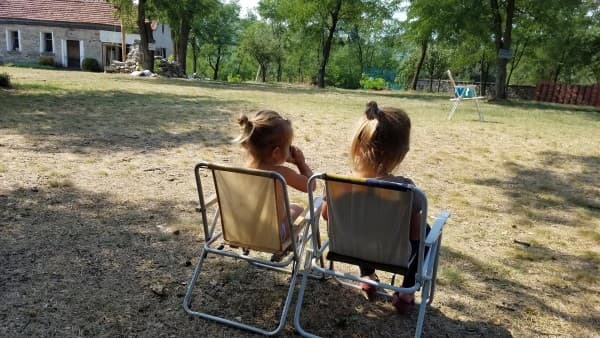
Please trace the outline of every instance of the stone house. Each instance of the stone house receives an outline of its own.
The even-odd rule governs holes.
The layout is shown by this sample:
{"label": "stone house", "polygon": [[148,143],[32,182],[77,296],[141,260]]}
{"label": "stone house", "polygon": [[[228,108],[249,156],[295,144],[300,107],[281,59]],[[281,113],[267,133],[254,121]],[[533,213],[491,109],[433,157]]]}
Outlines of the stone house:
{"label": "stone house", "polygon": [[[95,58],[103,68],[114,60],[122,60],[121,43],[122,39],[120,21],[116,18],[111,4],[103,0],[0,0],[0,63],[12,62],[17,63],[38,63],[41,56],[53,56],[55,64],[70,68],[81,68],[83,58]],[[155,55],[166,56],[173,54],[173,47],[170,28],[166,25],[155,22],[152,24]],[[136,40],[140,39],[139,34],[127,34],[125,39],[128,51]]]}

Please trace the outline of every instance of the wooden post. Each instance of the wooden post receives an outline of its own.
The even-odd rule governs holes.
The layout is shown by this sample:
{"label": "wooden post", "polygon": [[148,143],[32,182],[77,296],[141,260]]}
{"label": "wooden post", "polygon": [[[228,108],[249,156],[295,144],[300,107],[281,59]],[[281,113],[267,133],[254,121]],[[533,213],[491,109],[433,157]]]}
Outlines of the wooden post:
{"label": "wooden post", "polygon": [[123,19],[121,17],[121,33],[122,51],[122,62],[126,62],[125,61],[127,57],[126,38],[125,27],[123,23]]}

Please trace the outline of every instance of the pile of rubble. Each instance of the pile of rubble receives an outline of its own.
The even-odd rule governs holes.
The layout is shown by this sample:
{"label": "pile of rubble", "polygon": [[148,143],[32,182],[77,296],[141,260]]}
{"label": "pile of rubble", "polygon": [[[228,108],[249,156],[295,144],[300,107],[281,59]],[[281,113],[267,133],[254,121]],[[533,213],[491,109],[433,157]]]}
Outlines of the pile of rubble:
{"label": "pile of rubble", "polygon": [[185,74],[180,63],[162,58],[158,63],[158,69],[154,69],[159,75],[167,77],[178,77],[180,78],[185,77]]}
{"label": "pile of rubble", "polygon": [[141,57],[139,53],[137,48],[133,48],[127,55],[125,62],[113,60],[110,66],[105,67],[105,72],[110,73],[131,73],[137,70],[137,64],[141,62]]}
{"label": "pile of rubble", "polygon": [[[138,48],[133,48],[128,54],[125,62],[117,61],[112,61],[110,66],[105,67],[105,72],[110,73],[126,73],[130,74],[135,73],[136,76],[149,76],[147,75],[141,75],[137,68],[141,63],[141,57]],[[159,75],[167,77],[186,77],[181,64],[177,62],[168,60],[157,56],[154,61],[158,61],[158,67],[155,67],[155,72]]]}

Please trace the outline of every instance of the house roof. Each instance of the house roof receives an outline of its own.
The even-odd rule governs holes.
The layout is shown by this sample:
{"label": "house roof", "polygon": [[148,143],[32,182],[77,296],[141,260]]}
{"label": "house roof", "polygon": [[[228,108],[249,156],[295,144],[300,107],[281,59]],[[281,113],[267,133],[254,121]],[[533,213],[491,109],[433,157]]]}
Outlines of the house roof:
{"label": "house roof", "polygon": [[119,19],[114,16],[114,9],[111,4],[103,0],[0,0],[0,19],[32,20],[36,21],[53,22],[59,22],[83,24],[104,25],[116,26],[120,25]]}

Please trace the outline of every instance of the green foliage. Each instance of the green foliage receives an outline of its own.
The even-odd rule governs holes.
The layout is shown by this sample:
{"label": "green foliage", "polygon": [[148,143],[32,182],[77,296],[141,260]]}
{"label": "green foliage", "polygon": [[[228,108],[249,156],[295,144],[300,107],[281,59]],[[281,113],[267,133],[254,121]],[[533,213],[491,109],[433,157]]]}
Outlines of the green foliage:
{"label": "green foliage", "polygon": [[242,81],[241,77],[239,75],[235,75],[229,74],[227,76],[227,82],[232,83],[241,83]]}
{"label": "green foliage", "polygon": [[381,90],[388,87],[386,81],[382,78],[372,78],[368,76],[369,75],[363,73],[360,81],[360,85],[365,89]]}
{"label": "green foliage", "polygon": [[256,21],[247,27],[245,31],[243,32],[240,46],[244,51],[252,56],[260,66],[261,77],[263,82],[266,82],[266,76],[268,65],[280,56],[281,51],[278,47],[277,41],[269,27],[265,22]]}
{"label": "green foliage", "polygon": [[45,66],[54,66],[54,57],[52,56],[40,56],[39,60],[39,64]]}
{"label": "green foliage", "polygon": [[362,71],[360,64],[356,60],[353,48],[348,45],[332,55],[327,74],[328,81],[336,87],[351,89],[355,89],[360,88],[360,84]]}
{"label": "green foliage", "polygon": [[82,62],[82,69],[85,71],[95,72],[99,72],[100,70],[100,66],[97,60],[93,58],[84,58]]}
{"label": "green foliage", "polygon": [[0,87],[6,88],[10,88],[11,86],[10,76],[8,73],[4,72],[5,73],[0,73]]}
{"label": "green foliage", "polygon": [[169,61],[173,62],[175,59],[174,55],[172,54],[168,56],[167,59]]}

